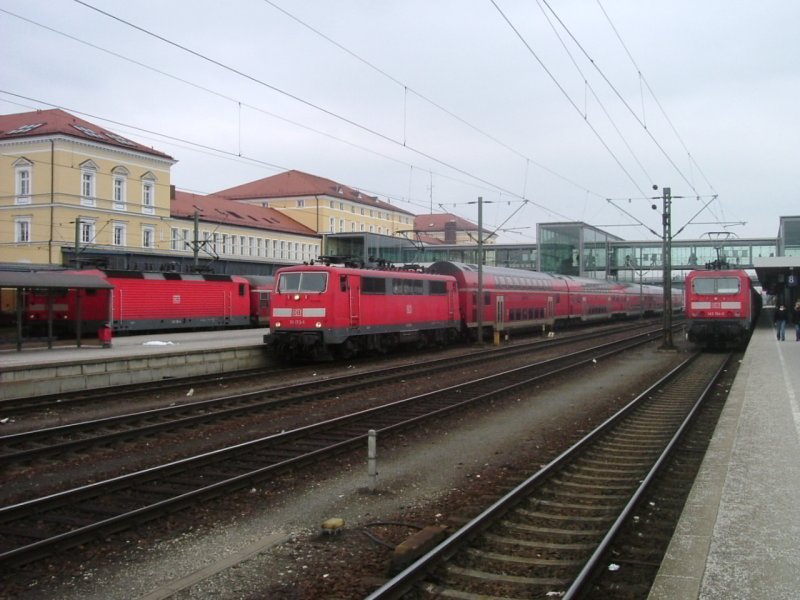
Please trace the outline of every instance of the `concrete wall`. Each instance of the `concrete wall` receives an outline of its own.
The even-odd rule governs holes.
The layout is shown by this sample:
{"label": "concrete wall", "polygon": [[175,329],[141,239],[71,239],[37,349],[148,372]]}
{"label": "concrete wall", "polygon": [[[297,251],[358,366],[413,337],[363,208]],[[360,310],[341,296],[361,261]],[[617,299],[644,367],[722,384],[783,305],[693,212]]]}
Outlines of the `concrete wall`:
{"label": "concrete wall", "polygon": [[57,363],[33,366],[29,365],[8,366],[0,369],[0,400],[31,397],[168,379],[267,367],[268,357],[262,346],[188,352],[162,353],[150,356],[124,357],[109,359]]}

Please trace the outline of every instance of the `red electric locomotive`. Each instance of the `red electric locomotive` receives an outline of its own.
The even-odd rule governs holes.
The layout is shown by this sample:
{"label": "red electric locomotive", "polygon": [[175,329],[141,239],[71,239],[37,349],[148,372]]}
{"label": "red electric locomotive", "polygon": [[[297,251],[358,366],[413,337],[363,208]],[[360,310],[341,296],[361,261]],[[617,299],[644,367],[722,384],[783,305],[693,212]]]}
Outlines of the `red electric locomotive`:
{"label": "red electric locomotive", "polygon": [[123,332],[233,327],[266,326],[269,318],[269,299],[272,289],[272,278],[247,278],[227,275],[162,273],[86,270],[65,273],[94,275],[104,279],[114,286],[112,290],[66,290],[62,293],[31,292],[27,295],[24,312],[28,329],[45,329],[48,319],[48,303],[51,307],[55,332],[60,334],[76,332],[76,322],[80,320],[82,333],[93,333],[108,323],[114,332]]}
{"label": "red electric locomotive", "polygon": [[749,339],[756,319],[761,308],[761,295],[755,288],[749,275],[743,270],[700,270],[688,273],[685,284],[686,302],[685,308],[688,324],[688,337],[690,341],[708,348],[744,347]]}
{"label": "red electric locomotive", "polygon": [[455,281],[452,277],[400,270],[384,271],[321,265],[284,267],[276,273],[276,284],[272,298],[271,335],[264,337],[276,355],[284,359],[346,357],[365,351],[383,352],[405,343],[414,343],[422,345],[451,342],[458,336],[461,319]]}

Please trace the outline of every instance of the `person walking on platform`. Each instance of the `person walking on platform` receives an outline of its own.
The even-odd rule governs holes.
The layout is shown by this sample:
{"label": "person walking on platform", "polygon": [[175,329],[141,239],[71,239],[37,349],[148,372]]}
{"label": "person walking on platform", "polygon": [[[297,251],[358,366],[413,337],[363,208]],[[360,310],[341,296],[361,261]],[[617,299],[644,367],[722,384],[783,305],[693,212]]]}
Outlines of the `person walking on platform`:
{"label": "person walking on platform", "polygon": [[784,304],[779,304],[775,309],[774,318],[774,322],[777,332],[777,338],[780,342],[785,340],[785,330],[788,317],[788,310]]}
{"label": "person walking on platform", "polygon": [[800,341],[800,299],[795,304],[792,313],[791,317],[795,327],[796,337],[796,341]]}

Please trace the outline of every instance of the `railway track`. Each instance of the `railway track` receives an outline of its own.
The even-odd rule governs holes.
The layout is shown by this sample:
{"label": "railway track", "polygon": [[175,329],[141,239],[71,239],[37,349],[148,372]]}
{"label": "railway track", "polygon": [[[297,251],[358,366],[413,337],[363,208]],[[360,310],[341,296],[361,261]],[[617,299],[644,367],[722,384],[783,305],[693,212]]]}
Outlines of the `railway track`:
{"label": "railway track", "polygon": [[648,334],[640,334],[633,340],[618,341],[479,379],[435,392],[421,395],[223,449],[39,498],[0,508],[0,564],[9,566],[34,560],[113,532],[119,531],[222,494],[226,494],[292,468],[312,463],[364,444],[370,429],[384,435],[462,408],[512,393],[518,393],[546,377],[646,343],[654,338]]}
{"label": "railway track", "polygon": [[[0,400],[0,416],[23,420],[30,414],[56,412],[72,408],[76,411],[96,405],[123,404],[128,398],[147,396],[157,393],[162,394],[170,391],[207,386],[220,386],[240,381],[255,380],[265,381],[279,376],[283,380],[299,376],[308,371],[308,365],[298,366],[281,365],[276,367],[176,378],[163,379],[156,381],[63,393],[24,398],[15,398]],[[592,339],[617,332],[659,327],[660,319],[645,319],[634,323],[628,322],[606,326],[597,327],[588,332],[561,334],[555,339],[546,341],[539,338],[522,344],[534,347],[539,344],[556,345],[579,339]],[[337,367],[327,362],[316,367],[322,372],[335,371]],[[492,351],[484,351],[487,355]]]}
{"label": "railway track", "polygon": [[[630,327],[594,332],[579,336],[523,344],[478,352],[464,356],[443,358],[351,374],[326,377],[314,381],[270,388],[212,399],[169,406],[0,436],[0,465],[24,464],[37,459],[54,457],[95,447],[107,447],[122,442],[186,428],[218,423],[222,420],[279,409],[288,405],[315,401],[323,397],[340,396],[369,387],[375,387],[418,377],[425,377],[457,367],[507,360],[514,356],[527,355],[536,350],[547,351],[557,347],[591,341],[601,337],[607,339],[616,336],[629,337]],[[653,339],[661,330],[649,325],[639,335],[641,339]],[[107,403],[124,405],[124,400],[107,397]]]}
{"label": "railway track", "polygon": [[[691,357],[567,451],[458,530],[455,534],[369,596],[369,600],[444,598],[579,598],[593,590],[600,597],[613,597],[622,590],[596,581],[599,573],[620,567],[608,559],[619,532],[639,518],[637,513],[650,488],[673,453],[724,372],[730,356],[699,354]],[[640,558],[628,553],[629,564]]]}

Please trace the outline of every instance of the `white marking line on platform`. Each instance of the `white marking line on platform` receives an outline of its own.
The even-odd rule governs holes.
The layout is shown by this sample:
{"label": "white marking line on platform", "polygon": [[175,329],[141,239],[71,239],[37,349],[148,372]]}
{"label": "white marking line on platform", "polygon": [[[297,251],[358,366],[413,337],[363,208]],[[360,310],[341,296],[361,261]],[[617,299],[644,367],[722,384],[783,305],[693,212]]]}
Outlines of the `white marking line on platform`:
{"label": "white marking line on platform", "polygon": [[784,356],[780,344],[778,344],[778,352],[785,384],[790,401],[790,406],[798,439],[800,439],[800,407],[792,385]]}

